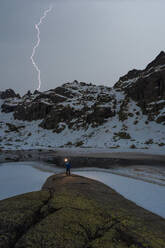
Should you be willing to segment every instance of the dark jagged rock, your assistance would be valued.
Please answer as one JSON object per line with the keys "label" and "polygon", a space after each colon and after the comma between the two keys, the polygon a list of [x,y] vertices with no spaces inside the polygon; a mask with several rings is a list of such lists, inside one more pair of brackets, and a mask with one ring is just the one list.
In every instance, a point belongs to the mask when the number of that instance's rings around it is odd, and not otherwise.
{"label": "dark jagged rock", "polygon": [[34,91],[34,95],[39,94],[40,94],[40,91],[36,90]]}
{"label": "dark jagged rock", "polygon": [[126,92],[128,95],[129,96],[136,101],[140,102],[147,103],[158,100],[163,99],[165,99],[165,70],[164,70],[160,72],[154,72],[146,77],[145,76],[140,78],[131,86],[127,88],[126,87]]}
{"label": "dark jagged rock", "polygon": [[130,97],[136,101],[142,101],[149,102],[160,99],[165,98],[165,53],[161,52],[156,58],[156,59],[147,66],[145,70],[133,70],[129,72],[125,76],[121,77],[117,83],[115,84],[115,88],[122,88],[128,95]]}
{"label": "dark jagged rock", "polygon": [[0,98],[2,99],[15,98],[15,97],[20,98],[19,94],[17,94],[13,91],[15,90],[9,89],[6,90],[1,92],[0,93]]}
{"label": "dark jagged rock", "polygon": [[125,81],[129,81],[127,80],[142,78],[140,79],[147,77],[151,72],[151,76],[155,71],[159,72],[163,69],[164,71],[165,67],[165,53],[162,51],[152,62],[148,64],[146,68],[143,70],[138,70],[134,69],[130,71],[125,75],[121,77],[120,78],[118,82],[116,83],[114,87],[116,88],[120,87],[124,88],[128,86],[128,87],[133,85],[134,82],[130,84],[126,85],[125,86]]}
{"label": "dark jagged rock", "polygon": [[26,96],[30,97],[32,94],[30,90],[28,90],[26,94],[25,93],[24,98]]}
{"label": "dark jagged rock", "polygon": [[35,101],[42,99],[46,99],[52,103],[56,104],[59,103],[64,102],[66,99],[67,98],[61,95],[56,94],[54,91],[49,91],[49,95],[46,91],[46,93],[40,93],[35,99]]}
{"label": "dark jagged rock", "polygon": [[1,213],[0,218],[0,247],[5,248],[13,247],[14,248],[52,248],[82,248],[86,247],[95,248],[107,248],[111,247],[130,248],[165,248],[165,239],[164,235],[165,229],[165,220],[139,207],[121,196],[113,190],[99,182],[75,175],[68,177],[62,174],[49,177],[40,192],[34,192],[11,198],[0,202],[0,209]]}
{"label": "dark jagged rock", "polygon": [[153,67],[159,66],[160,65],[164,65],[165,67],[165,52],[163,51],[160,52],[160,53],[152,62],[148,64],[145,70],[147,70]]}
{"label": "dark jagged rock", "polygon": [[64,87],[58,87],[54,90],[55,92],[55,93],[68,98],[72,98],[77,95],[66,88]]}
{"label": "dark jagged rock", "polygon": [[47,129],[58,129],[58,124],[61,122],[63,122],[67,124],[68,125],[70,125],[71,120],[81,115],[81,111],[76,111],[68,106],[65,107],[61,106],[59,108],[53,109],[52,110],[46,118],[41,122],[40,126]]}
{"label": "dark jagged rock", "polygon": [[115,116],[115,112],[109,107],[102,107],[96,106],[91,114],[88,114],[86,120],[88,124],[92,124],[92,127],[95,127],[103,124],[106,120],[108,118]]}
{"label": "dark jagged rock", "polygon": [[[138,70],[134,69],[130,71],[125,75],[121,77],[120,77],[119,81],[126,81],[137,77],[141,75],[142,71],[143,70]],[[117,87],[117,84],[116,85]]]}
{"label": "dark jagged rock", "polygon": [[[89,127],[96,128],[111,120],[115,115],[122,122],[128,119],[128,117],[133,116],[133,113],[129,113],[129,102],[133,99],[141,109],[143,114],[148,116],[148,121],[155,121],[159,123],[165,124],[165,113],[162,111],[165,106],[165,53],[161,52],[154,61],[149,64],[144,70],[138,70],[134,69],[130,71],[119,80],[112,89],[105,86],[97,86],[90,83],[80,82],[76,80],[71,83],[66,83],[59,87],[43,92],[36,91],[32,95],[30,91],[18,101],[7,99],[2,105],[2,111],[6,113],[14,112],[14,118],[16,119],[26,121],[41,120],[40,127],[47,129],[52,129],[53,132],[60,133],[67,127],[70,129],[76,130],[80,128],[86,129]],[[8,90],[1,93],[1,98],[15,97],[17,96],[13,90]],[[118,96],[117,92],[121,92]]]}
{"label": "dark jagged rock", "polygon": [[23,104],[19,104],[16,109],[14,113],[14,117],[15,119],[24,120],[30,121],[37,120],[45,118],[50,111],[52,107],[52,105],[48,103],[42,102],[33,102],[28,105],[27,103]]}
{"label": "dark jagged rock", "polygon": [[[149,64],[144,70],[133,70],[129,72],[128,73],[128,74],[120,78],[120,80],[116,83],[114,87],[117,89],[118,88],[122,89],[126,94],[129,97],[136,101],[141,108],[143,113],[148,115],[148,119],[151,120],[156,120],[155,117],[159,114],[161,109],[165,106],[165,93],[165,53],[161,52],[156,58],[156,59]],[[164,117],[160,117],[162,118],[158,118],[158,122],[162,122],[164,121]]]}
{"label": "dark jagged rock", "polygon": [[7,113],[14,112],[17,108],[18,104],[14,104],[9,102],[5,102],[6,103],[2,104],[1,108],[3,113],[4,112]]}
{"label": "dark jagged rock", "polygon": [[19,102],[21,98],[20,95],[15,93],[14,90],[10,89],[5,90],[7,91],[0,92],[0,98],[4,100],[4,102],[1,107],[2,111],[3,112],[7,113],[14,112],[16,110],[18,103]]}

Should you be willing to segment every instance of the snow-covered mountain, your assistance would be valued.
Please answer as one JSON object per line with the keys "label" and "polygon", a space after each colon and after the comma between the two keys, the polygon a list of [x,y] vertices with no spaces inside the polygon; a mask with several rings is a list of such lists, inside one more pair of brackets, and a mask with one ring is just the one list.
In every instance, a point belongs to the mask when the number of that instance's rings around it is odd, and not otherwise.
{"label": "snow-covered mountain", "polygon": [[113,88],[84,83],[75,81],[71,83],[67,83],[59,87],[43,92],[34,91],[33,95],[30,91],[25,95],[21,97],[10,89],[0,93],[0,149],[27,149],[40,148],[71,147],[114,148],[122,150],[128,149],[163,150],[165,147],[165,53],[161,52],[144,70],[133,70],[129,72],[118,81]]}

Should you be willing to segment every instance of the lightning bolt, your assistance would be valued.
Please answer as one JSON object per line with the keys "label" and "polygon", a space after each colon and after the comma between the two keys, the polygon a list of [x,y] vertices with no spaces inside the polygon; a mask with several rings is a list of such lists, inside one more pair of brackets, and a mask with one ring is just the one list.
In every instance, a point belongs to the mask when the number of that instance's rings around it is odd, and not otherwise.
{"label": "lightning bolt", "polygon": [[54,6],[50,6],[49,9],[45,10],[43,16],[42,16],[37,24],[35,24],[35,28],[37,31],[37,41],[33,48],[31,57],[30,58],[32,62],[32,64],[37,72],[38,74],[38,86],[37,90],[40,90],[41,86],[41,72],[39,68],[34,59],[35,53],[36,53],[36,49],[39,47],[41,39],[40,41],[40,30],[39,26],[41,25],[43,21],[47,16],[48,13],[52,11],[53,7]]}

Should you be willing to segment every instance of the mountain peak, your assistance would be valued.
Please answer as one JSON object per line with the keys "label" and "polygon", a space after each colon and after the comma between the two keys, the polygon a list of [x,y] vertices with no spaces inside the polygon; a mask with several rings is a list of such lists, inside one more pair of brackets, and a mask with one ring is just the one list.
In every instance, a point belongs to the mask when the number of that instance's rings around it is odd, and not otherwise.
{"label": "mountain peak", "polygon": [[154,67],[160,65],[165,65],[165,52],[163,51],[161,51],[157,57],[150,63],[147,65],[146,70],[151,69],[149,68]]}
{"label": "mountain peak", "polygon": [[9,149],[36,149],[61,147],[77,147],[133,149],[140,148],[144,149],[157,148],[165,146],[165,134],[164,130],[165,120],[165,53],[161,52],[148,66],[149,69],[141,70],[133,69],[120,79],[116,85],[112,88],[101,85],[94,85],[90,83],[80,82],[76,80],[72,82],[68,82],[56,88],[43,92],[34,91],[33,95],[30,91],[22,97],[18,97],[14,91],[9,89],[4,92],[0,92],[0,144],[0,148]]}

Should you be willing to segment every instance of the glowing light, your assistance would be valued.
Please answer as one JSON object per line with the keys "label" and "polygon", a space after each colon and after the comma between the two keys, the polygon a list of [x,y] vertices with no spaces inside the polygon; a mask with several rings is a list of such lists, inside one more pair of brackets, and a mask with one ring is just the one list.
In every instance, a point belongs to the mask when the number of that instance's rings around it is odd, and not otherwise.
{"label": "glowing light", "polygon": [[41,72],[39,68],[34,59],[35,53],[36,53],[36,49],[39,47],[41,39],[40,41],[40,30],[39,26],[41,25],[43,21],[47,16],[48,13],[52,11],[53,6],[50,6],[49,9],[45,10],[43,16],[42,16],[37,24],[35,24],[35,28],[37,31],[37,41],[33,48],[31,57],[30,58],[34,67],[38,74],[38,86],[37,90],[40,90],[41,86]]}

